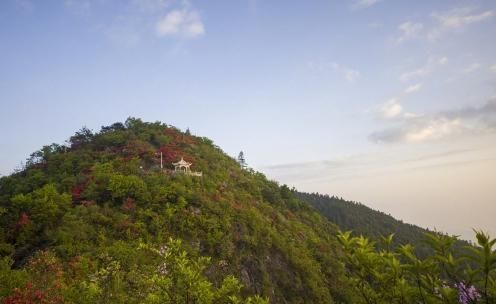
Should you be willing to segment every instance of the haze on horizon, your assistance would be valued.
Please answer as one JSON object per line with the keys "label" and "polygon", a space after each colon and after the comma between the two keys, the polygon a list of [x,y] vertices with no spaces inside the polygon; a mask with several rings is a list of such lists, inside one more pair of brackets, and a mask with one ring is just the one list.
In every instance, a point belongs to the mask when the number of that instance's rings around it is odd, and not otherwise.
{"label": "haze on horizon", "polygon": [[62,143],[84,125],[97,132],[100,127],[133,116],[149,121],[159,120],[210,138],[233,157],[242,149],[250,166],[271,178],[304,191],[315,191],[358,201],[410,223],[472,238],[472,228],[479,228],[496,235],[496,42],[496,1],[410,1],[402,0],[298,1],[113,0],[50,0],[42,3],[30,0],[5,0],[0,3],[0,125],[1,131],[0,174],[8,175],[34,151],[51,142]]}

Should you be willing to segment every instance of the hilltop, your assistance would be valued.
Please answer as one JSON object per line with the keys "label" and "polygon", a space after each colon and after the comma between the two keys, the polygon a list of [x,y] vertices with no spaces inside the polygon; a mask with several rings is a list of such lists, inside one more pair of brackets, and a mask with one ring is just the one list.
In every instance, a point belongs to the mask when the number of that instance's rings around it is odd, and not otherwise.
{"label": "hilltop", "polygon": [[[50,144],[30,155],[25,167],[9,176],[0,178],[0,301],[7,304],[34,303],[218,303],[456,303],[459,298],[491,300],[495,298],[496,241],[480,231],[476,234],[478,246],[468,248],[463,257],[459,248],[468,245],[452,237],[436,233],[425,236],[426,230],[403,223],[361,204],[323,195],[302,193],[270,180],[227,155],[208,138],[196,136],[160,122],[149,123],[130,117],[125,122],[104,126],[96,133],[84,127],[69,138],[67,145]],[[341,232],[339,228],[355,232]],[[386,237],[393,232],[397,237]]]}
{"label": "hilltop", "polygon": [[[178,302],[183,303],[236,303],[240,301],[256,303],[268,300],[273,303],[328,303],[350,301],[354,296],[345,289],[344,269],[338,258],[342,253],[336,238],[338,228],[318,214],[313,208],[299,200],[289,188],[268,180],[262,173],[243,169],[208,138],[196,136],[160,122],[149,123],[130,117],[126,122],[103,127],[96,134],[84,127],[68,140],[68,146],[55,144],[45,146],[31,155],[24,169],[0,180],[0,253],[3,258],[0,270],[0,298],[16,303],[27,298],[44,297],[47,302],[106,303]],[[172,164],[182,158],[192,164],[190,169],[202,173],[202,177],[174,173]],[[159,167],[162,153],[164,168]]]}

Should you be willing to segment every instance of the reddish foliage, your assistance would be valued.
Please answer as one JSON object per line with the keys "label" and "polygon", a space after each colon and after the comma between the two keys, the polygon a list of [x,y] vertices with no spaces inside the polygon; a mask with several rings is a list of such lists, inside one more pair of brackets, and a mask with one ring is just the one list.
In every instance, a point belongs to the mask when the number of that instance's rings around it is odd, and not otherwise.
{"label": "reddish foliage", "polygon": [[3,303],[6,304],[32,304],[36,303],[43,304],[47,304],[64,303],[63,298],[59,295],[51,288],[44,290],[39,289],[35,288],[31,282],[28,282],[23,288],[14,290],[14,294],[8,297],[4,298]]}
{"label": "reddish foliage", "polygon": [[129,142],[128,142],[124,148],[123,147],[122,151],[125,157],[131,159],[135,157],[143,158],[148,159],[152,159],[154,154],[154,152],[153,148],[149,143],[139,140],[133,140]]}
{"label": "reddish foliage", "polygon": [[122,160],[121,161],[126,163],[131,161],[135,158],[133,157],[135,156],[129,155],[122,157],[118,160]]}
{"label": "reddish foliage", "polygon": [[82,172],[86,177],[90,177],[92,173],[92,171],[93,171],[91,167],[87,167],[89,168],[84,168],[82,171]]}
{"label": "reddish foliage", "polygon": [[186,161],[194,163],[196,161],[192,156],[185,152],[185,148],[195,143],[196,139],[192,136],[181,133],[177,129],[173,128],[168,128],[164,130],[164,134],[170,139],[169,143],[160,147],[159,152],[156,159],[158,164],[160,161],[160,152],[162,152],[164,166],[170,165],[172,163],[179,161],[181,157]]}
{"label": "reddish foliage", "polygon": [[169,138],[173,140],[171,141],[176,141],[176,140],[180,135],[181,134],[177,129],[173,128],[166,128],[164,131],[164,135],[165,135]]}
{"label": "reddish foliage", "polygon": [[82,193],[84,189],[83,185],[76,185],[71,189],[72,199],[75,202],[79,202],[81,199],[81,193]]}
{"label": "reddish foliage", "polygon": [[159,152],[162,152],[162,155],[164,163],[168,164],[173,162],[177,162],[178,161],[180,152],[173,148],[168,146],[162,146],[159,150]]}
{"label": "reddish foliage", "polygon": [[222,197],[221,192],[220,194],[217,190],[212,196],[212,200],[215,201],[220,201]]}
{"label": "reddish foliage", "polygon": [[194,163],[195,161],[193,157],[188,154],[182,149],[175,144],[171,143],[164,146],[160,147],[157,159],[158,164],[160,161],[160,152],[162,152],[163,161],[164,163],[164,167],[176,162],[178,162],[182,157],[185,161]]}
{"label": "reddish foliage", "polygon": [[232,209],[237,210],[242,210],[245,208],[242,205],[235,201],[232,201],[230,204]]}
{"label": "reddish foliage", "polygon": [[70,260],[68,264],[69,266],[70,272],[71,270],[73,274],[76,275],[80,272],[80,263],[82,259],[82,257],[80,256],[75,256]]}
{"label": "reddish foliage", "polygon": [[218,186],[218,190],[220,193],[224,193],[227,190],[228,186],[226,182],[223,182],[222,184]]}
{"label": "reddish foliage", "polygon": [[45,283],[49,282],[53,282],[55,285],[59,285],[58,279],[62,278],[63,274],[63,270],[61,265],[58,259],[51,251],[46,250],[44,251],[38,251],[36,255],[31,259],[26,267],[31,273],[37,277],[37,279],[35,282]]}
{"label": "reddish foliage", "polygon": [[164,130],[164,134],[168,137],[172,139],[172,142],[174,142],[178,144],[186,145],[190,145],[194,143],[195,143],[196,140],[193,136],[184,134],[173,128],[168,128]]}
{"label": "reddish foliage", "polygon": [[15,225],[16,229],[21,229],[30,223],[31,221],[27,213],[23,212],[20,216],[18,220]]}
{"label": "reddish foliage", "polygon": [[137,229],[133,222],[127,219],[123,220],[124,221],[119,222],[117,226],[119,230],[124,231],[125,231],[130,235],[136,235],[138,230]]}
{"label": "reddish foliage", "polygon": [[295,218],[295,217],[294,213],[289,210],[285,210],[284,215],[285,213],[286,218],[291,220]]}
{"label": "reddish foliage", "polygon": [[88,207],[96,204],[97,203],[93,200],[83,200],[79,203],[82,205],[86,207]]}
{"label": "reddish foliage", "polygon": [[239,179],[239,173],[235,171],[231,170],[230,170],[229,174],[230,178],[235,180],[238,181]]}
{"label": "reddish foliage", "polygon": [[136,207],[136,203],[134,199],[129,197],[123,202],[122,206],[122,210],[123,209],[127,211],[134,211]]}

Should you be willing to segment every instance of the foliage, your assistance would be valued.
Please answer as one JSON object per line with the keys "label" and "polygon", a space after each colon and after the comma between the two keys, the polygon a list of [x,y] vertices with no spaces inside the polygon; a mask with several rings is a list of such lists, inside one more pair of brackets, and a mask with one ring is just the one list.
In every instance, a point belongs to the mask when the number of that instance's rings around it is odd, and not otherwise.
{"label": "foliage", "polygon": [[[96,132],[83,128],[70,138],[68,146],[53,144],[33,153],[24,169],[0,180],[0,302],[13,303],[31,302],[44,303],[142,303],[146,302],[245,303],[317,303],[350,302],[354,296],[347,291],[343,268],[338,258],[342,253],[336,238],[337,228],[299,200],[289,188],[268,180],[264,175],[249,169],[243,170],[234,158],[227,155],[209,139],[192,135],[160,122],[149,123],[130,117],[123,123],[115,123]],[[193,163],[193,171],[203,171],[203,178],[173,174],[171,164],[181,158]],[[163,155],[164,169],[160,168],[160,151]],[[167,275],[159,272],[161,266],[166,265]]]}
{"label": "foliage", "polygon": [[494,247],[496,240],[481,232],[476,232],[477,246],[466,246],[470,253],[463,258],[454,258],[454,245],[457,238],[435,234],[426,234],[425,241],[432,250],[432,254],[424,258],[418,257],[415,253],[413,245],[407,244],[392,248],[393,235],[381,238],[383,243],[379,245],[362,236],[352,236],[351,232],[340,232],[338,238],[345,252],[345,264],[348,274],[349,283],[361,297],[358,303],[494,303],[496,299],[496,251]]}
{"label": "foliage", "polygon": [[[149,303],[242,303],[242,301],[238,295],[242,286],[236,278],[232,275],[225,277],[220,286],[216,289],[213,285],[203,274],[207,266],[210,262],[210,258],[200,257],[193,259],[189,258],[187,252],[181,249],[181,241],[170,239],[167,244],[158,249],[142,244],[141,247],[150,251],[159,257],[159,264],[154,274],[147,279],[148,290],[150,291],[144,300]],[[243,303],[268,303],[267,301],[259,297],[248,297]]]}
{"label": "foliage", "polygon": [[[98,132],[83,128],[70,138],[68,146],[54,144],[43,147],[30,156],[24,169],[0,179],[0,302],[5,303],[285,303],[397,303],[435,303],[439,301],[494,301],[494,241],[484,234],[478,233],[479,246],[469,249],[466,257],[460,257],[460,241],[437,234],[430,236],[423,247],[428,249],[422,255],[405,241],[410,240],[418,246],[421,229],[400,224],[389,217],[372,212],[361,205],[348,206],[335,198],[306,195],[272,181],[228,156],[210,140],[159,122],[149,123],[129,117],[125,122],[105,126]],[[203,177],[174,174],[172,164],[182,157],[193,164],[192,171],[203,171]],[[374,238],[382,247],[364,237],[338,234],[338,227],[317,213],[314,207],[334,222]],[[397,230],[400,242],[391,237],[380,239],[379,233]],[[329,209],[322,208],[330,199],[339,206],[328,203]],[[159,166],[161,152],[165,167]]]}
{"label": "foliage", "polygon": [[[392,245],[397,246],[410,243],[415,245],[415,253],[422,257],[426,256],[432,253],[432,249],[423,242],[425,233],[433,233],[433,232],[419,227],[396,219],[389,215],[379,211],[374,210],[358,202],[347,201],[341,198],[334,196],[323,195],[316,193],[311,193],[295,192],[297,197],[313,206],[316,210],[330,221],[336,224],[343,230],[352,230],[357,234],[361,234],[375,241],[379,241],[381,236],[395,234]],[[462,240],[457,240],[454,245],[456,249],[458,253],[463,247],[469,244]]]}

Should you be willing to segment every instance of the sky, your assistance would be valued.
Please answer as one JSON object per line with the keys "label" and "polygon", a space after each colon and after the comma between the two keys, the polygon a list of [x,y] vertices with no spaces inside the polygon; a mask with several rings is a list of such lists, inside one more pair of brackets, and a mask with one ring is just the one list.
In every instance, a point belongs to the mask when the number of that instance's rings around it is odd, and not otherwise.
{"label": "sky", "polygon": [[471,239],[474,227],[496,235],[496,22],[496,1],[418,0],[267,1],[257,0],[45,0],[1,0],[0,6],[0,173],[10,175],[33,152],[50,143],[62,143],[83,126],[98,132],[100,127],[132,116],[148,121],[161,121],[212,139],[230,156],[244,150],[248,164],[272,179],[304,191],[325,193],[360,202],[407,222]]}

